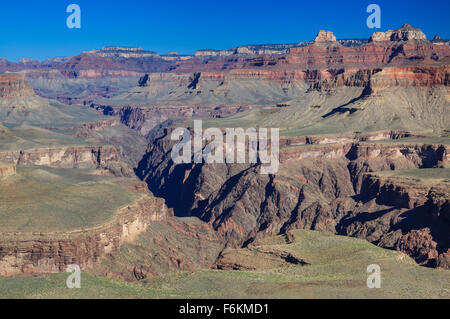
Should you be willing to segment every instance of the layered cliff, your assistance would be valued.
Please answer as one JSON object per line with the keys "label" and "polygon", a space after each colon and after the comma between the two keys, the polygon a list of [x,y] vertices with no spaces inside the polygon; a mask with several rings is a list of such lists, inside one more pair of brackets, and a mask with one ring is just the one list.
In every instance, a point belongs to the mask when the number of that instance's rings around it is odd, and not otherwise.
{"label": "layered cliff", "polygon": [[369,42],[393,41],[412,41],[417,40],[422,41],[427,39],[424,33],[419,29],[415,28],[408,24],[404,24],[401,28],[394,30],[389,30],[385,32],[376,32],[370,37]]}
{"label": "layered cliff", "polygon": [[0,98],[8,98],[25,97],[34,95],[34,91],[30,85],[26,82],[24,76],[19,74],[0,74]]}
{"label": "layered cliff", "polygon": [[112,221],[100,226],[67,232],[39,233],[24,233],[20,232],[6,233],[0,233],[0,276],[15,276],[25,274],[34,274],[64,272],[69,264],[77,264],[83,269],[91,268],[109,253],[117,253],[123,243],[134,241],[138,235],[144,232],[151,223],[164,221],[171,215],[170,210],[164,205],[164,200],[152,197],[146,195],[133,204],[118,210]]}
{"label": "layered cliff", "polygon": [[340,74],[331,79],[325,79],[312,84],[311,89],[315,89],[319,91],[329,91],[341,86],[356,87],[364,87],[367,93],[375,93],[387,88],[398,87],[419,87],[448,86],[450,77],[450,67],[446,66],[412,66],[408,67],[389,67],[381,69],[367,69],[359,70],[355,73],[349,72]]}
{"label": "layered cliff", "polygon": [[375,68],[390,65],[404,65],[417,64],[418,62],[427,63],[434,63],[437,61],[447,61],[450,55],[450,47],[447,46],[437,45],[427,42],[383,42],[380,44],[376,42],[371,42],[358,47],[351,47],[323,45],[315,43],[305,47],[294,48],[289,51],[284,58],[278,62],[278,67],[293,67],[305,69],[330,69],[348,67],[359,67],[357,68],[370,67]]}

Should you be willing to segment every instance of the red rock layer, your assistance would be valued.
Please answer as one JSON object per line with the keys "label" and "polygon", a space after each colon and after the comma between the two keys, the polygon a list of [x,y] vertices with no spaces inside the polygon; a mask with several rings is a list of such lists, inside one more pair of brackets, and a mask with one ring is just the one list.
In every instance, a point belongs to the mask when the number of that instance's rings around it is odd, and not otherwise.
{"label": "red rock layer", "polygon": [[293,67],[305,69],[323,69],[332,68],[355,67],[361,68],[366,67],[380,67],[388,65],[400,65],[417,64],[422,62],[435,63],[439,61],[448,61],[450,54],[450,47],[445,45],[438,45],[425,41],[416,41],[412,42],[404,42],[370,43],[357,47],[346,47],[339,45],[330,45],[328,46],[313,44],[304,47],[292,48],[285,57],[280,58],[278,66]]}
{"label": "red rock layer", "polygon": [[30,85],[26,82],[23,75],[19,74],[4,74],[0,76],[0,98],[6,98],[23,97],[30,96],[34,95],[34,91]]}

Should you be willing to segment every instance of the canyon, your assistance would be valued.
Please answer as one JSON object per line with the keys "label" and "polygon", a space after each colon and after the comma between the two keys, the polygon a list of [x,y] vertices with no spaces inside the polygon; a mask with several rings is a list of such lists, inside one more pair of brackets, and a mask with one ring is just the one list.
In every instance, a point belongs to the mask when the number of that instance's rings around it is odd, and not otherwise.
{"label": "canyon", "polygon": [[[320,30],[314,40],[291,44],[246,45],[224,50],[198,50],[193,56],[173,53],[163,55],[136,47],[112,46],[85,52],[73,57],[56,58],[41,62],[26,59],[16,63],[0,60],[0,261],[0,277],[36,276],[64,272],[69,264],[77,264],[89,274],[145,285],[189,272],[193,276],[234,276],[236,271],[253,275],[258,271],[302,272],[319,265],[336,251],[296,249],[306,243],[333,241],[362,247],[375,256],[388,254],[392,268],[408,265],[446,275],[450,266],[450,126],[450,42],[436,37],[430,42],[421,30],[406,24],[397,29],[374,33],[369,39],[337,39],[332,31]],[[276,174],[260,175],[261,164],[174,163],[170,153],[175,144],[169,137],[177,127],[192,128],[193,120],[203,119],[204,128],[268,127],[280,130],[280,169]]]}
{"label": "canyon", "polygon": [[[428,187],[419,192],[414,186],[419,180],[402,187],[400,181],[385,185],[379,180],[374,181],[374,175],[366,175],[370,172],[448,167],[448,146],[443,144],[401,143],[401,139],[386,143],[342,141],[335,143],[327,137],[331,143],[298,145],[299,139],[295,141],[297,145],[291,145],[280,150],[281,167],[279,173],[268,176],[260,175],[258,167],[244,164],[174,164],[170,158],[170,150],[173,144],[166,135],[151,143],[147,153],[137,170],[138,176],[147,182],[151,191],[158,196],[164,197],[178,216],[195,216],[213,225],[230,248],[244,246],[262,236],[276,235],[290,229],[303,228],[355,236],[367,239],[384,247],[394,248],[402,235],[407,235],[411,226],[405,223],[405,229],[397,225],[402,219],[395,220],[393,216],[418,214],[416,218],[423,219],[423,226],[433,223],[435,233],[430,238],[438,242],[439,252],[435,249],[435,257],[421,262],[445,268],[449,267],[447,259],[449,246],[447,241],[448,221],[439,222],[431,211],[447,211],[448,201],[433,202],[433,193],[448,193],[448,183],[434,189]],[[374,223],[380,223],[376,230],[368,232],[365,228]],[[376,220],[364,222],[364,214],[372,214]],[[372,190],[373,185],[378,185],[378,189]]]}

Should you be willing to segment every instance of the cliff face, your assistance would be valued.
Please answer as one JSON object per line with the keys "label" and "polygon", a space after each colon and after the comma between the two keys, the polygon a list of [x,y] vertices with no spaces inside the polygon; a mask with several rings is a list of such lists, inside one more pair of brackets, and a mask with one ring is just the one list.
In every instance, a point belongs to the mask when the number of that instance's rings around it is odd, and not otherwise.
{"label": "cliff face", "polygon": [[[404,225],[401,232],[394,232],[387,236],[379,238],[381,242],[405,253],[412,257],[421,265],[450,269],[450,242],[448,235],[450,220],[448,212],[450,207],[449,196],[449,186],[446,182],[440,183],[429,183],[425,181],[395,177],[388,177],[371,173],[364,175],[361,190],[361,197],[367,202],[375,200],[377,204],[392,207],[395,212],[388,218],[383,221],[381,216],[380,221],[386,228],[386,223],[394,220],[396,224]],[[361,229],[368,227],[360,225]]]}
{"label": "cliff face", "polygon": [[389,30],[385,32],[376,32],[370,37],[369,42],[390,41],[401,41],[422,40],[427,40],[426,36],[421,30],[417,28],[413,28],[410,24],[405,24],[399,29],[393,30]]}
{"label": "cliff face", "polygon": [[0,98],[10,98],[31,96],[35,94],[33,89],[25,80],[24,76],[19,74],[0,74]]}
{"label": "cliff face", "polygon": [[100,263],[96,265],[92,271],[96,274],[131,281],[139,281],[160,274],[182,270],[189,271],[212,268],[224,246],[222,241],[211,226],[195,218],[181,219],[172,217],[162,222],[152,222],[144,233],[142,233],[136,241],[123,245],[119,253],[110,254]]}
{"label": "cliff face", "polygon": [[348,67],[368,68],[372,67],[381,67],[389,65],[401,65],[416,64],[421,61],[431,63],[434,61],[446,60],[450,55],[450,47],[447,46],[437,45],[427,42],[392,42],[380,43],[373,42],[357,47],[331,46],[326,46],[314,44],[304,47],[295,48],[291,49],[284,59],[280,59],[278,66],[288,66],[306,69],[328,69]]}
{"label": "cliff face", "polygon": [[109,53],[101,54],[95,54],[83,53],[64,62],[55,64],[53,67],[61,72],[65,76],[72,78],[91,78],[111,76],[129,77],[143,75],[144,72],[155,72],[168,71],[170,68],[171,62],[160,60],[156,62],[151,59],[143,58],[145,59],[123,58],[117,59],[113,53],[112,57]]}
{"label": "cliff face", "polygon": [[337,42],[336,38],[333,33],[334,32],[328,31],[320,30],[317,36],[314,41],[316,43],[324,43]]}
{"label": "cliff face", "polygon": [[341,73],[332,78],[327,78],[313,83],[308,91],[331,92],[339,87],[360,87],[364,88],[363,94],[375,94],[385,89],[399,87],[425,87],[448,86],[450,77],[450,67],[446,66],[411,66],[407,67],[388,67],[380,69],[362,69],[355,72],[349,71]]}
{"label": "cliff face", "polygon": [[134,204],[117,211],[113,221],[98,227],[63,233],[0,233],[0,276],[14,276],[22,274],[34,274],[64,272],[69,264],[77,264],[83,269],[91,268],[109,253],[117,253],[123,243],[134,241],[138,235],[144,232],[152,223],[164,221],[171,216],[171,211],[164,205],[164,200],[152,197],[145,196]]}

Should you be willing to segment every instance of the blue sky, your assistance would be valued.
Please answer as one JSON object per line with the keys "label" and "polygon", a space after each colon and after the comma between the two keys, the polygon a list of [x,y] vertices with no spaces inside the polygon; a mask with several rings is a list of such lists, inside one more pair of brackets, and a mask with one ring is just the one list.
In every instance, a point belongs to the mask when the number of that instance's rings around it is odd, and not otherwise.
{"label": "blue sky", "polygon": [[[161,53],[172,51],[189,54],[203,48],[223,49],[246,44],[279,43],[295,43],[313,39],[320,28],[333,31],[337,38],[367,38],[376,30],[366,27],[366,8],[368,4],[375,3],[381,6],[381,31],[400,27],[404,22],[421,28],[430,39],[437,33],[444,38],[450,38],[450,0],[429,0],[425,1],[409,0],[343,0],[339,1],[323,0],[238,0],[187,0],[183,1],[173,0],[167,1],[139,0],[53,0],[0,0],[0,56],[12,61],[16,61],[24,57],[42,60],[50,57],[76,55],[82,52],[110,45],[138,46]],[[81,7],[82,29],[69,29],[66,25],[67,16],[66,7],[73,2]]]}

